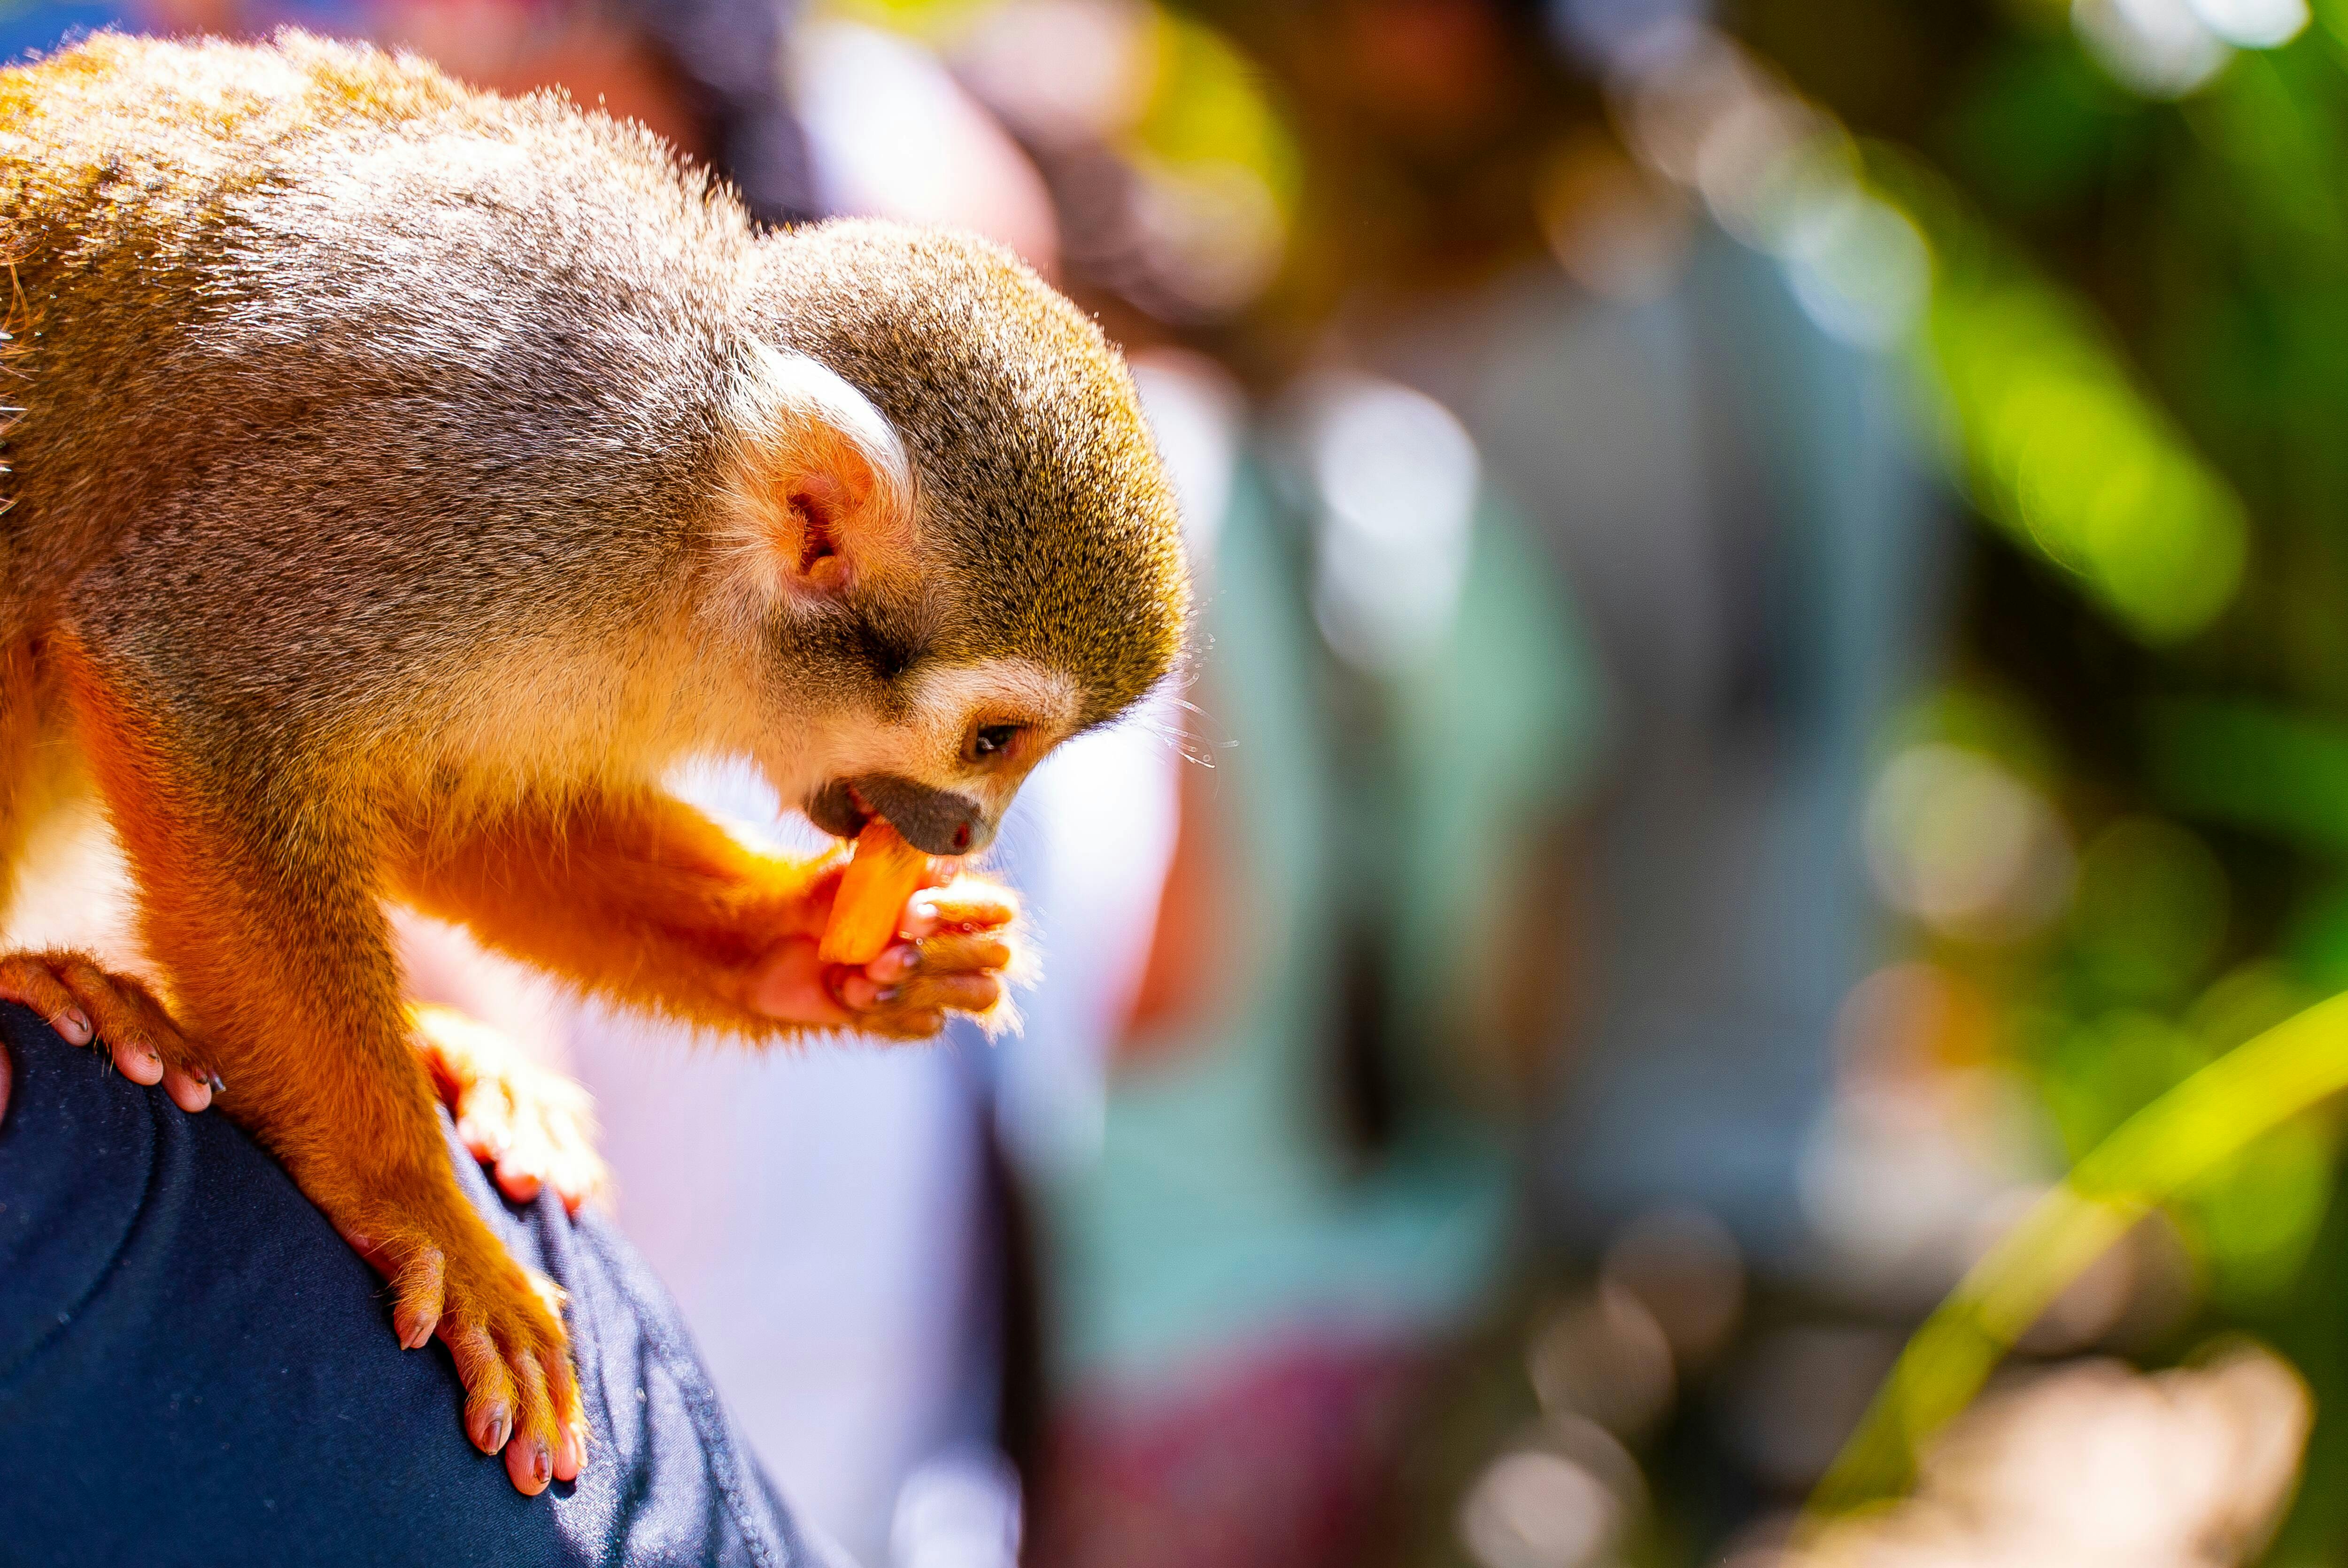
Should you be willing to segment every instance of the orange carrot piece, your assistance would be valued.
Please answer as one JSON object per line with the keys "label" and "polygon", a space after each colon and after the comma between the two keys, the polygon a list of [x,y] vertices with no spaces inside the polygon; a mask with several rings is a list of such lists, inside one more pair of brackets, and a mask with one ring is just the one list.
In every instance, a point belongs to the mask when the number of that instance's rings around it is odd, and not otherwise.
{"label": "orange carrot piece", "polygon": [[928,870],[930,857],[907,844],[890,824],[875,817],[860,832],[850,866],[842,878],[818,953],[823,962],[861,966],[878,958],[894,939],[905,902],[919,888]]}

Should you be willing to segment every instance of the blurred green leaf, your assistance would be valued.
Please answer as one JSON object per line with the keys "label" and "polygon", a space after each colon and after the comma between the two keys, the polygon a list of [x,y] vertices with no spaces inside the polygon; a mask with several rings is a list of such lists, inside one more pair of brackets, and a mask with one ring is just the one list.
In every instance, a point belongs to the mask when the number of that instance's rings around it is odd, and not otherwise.
{"label": "blurred green leaf", "polygon": [[2149,816],[2134,816],[2108,825],[2089,843],[2081,858],[2072,920],[2072,948],[2106,993],[2127,999],[2176,1000],[2199,982],[2225,934],[2230,889],[2222,865],[2201,840],[2177,825]]}
{"label": "blurred green leaf", "polygon": [[1973,184],[2008,207],[2028,214],[2076,198],[2126,150],[2146,108],[2091,67],[2066,32],[2054,37],[2022,40],[2004,49],[1973,79],[1944,133],[1957,165]]}
{"label": "blurred green leaf", "polygon": [[2230,603],[2246,568],[2250,522],[2239,497],[2145,391],[2115,343],[2077,300],[2042,277],[1944,182],[1897,154],[1875,149],[1871,159],[1885,190],[1913,219],[1931,242],[1937,261],[1921,347],[1955,458],[1978,507],[2018,540],[2080,579],[2089,595],[2137,637],[2154,645],[2174,642],[2202,630]]}
{"label": "blurred green leaf", "polygon": [[2333,1186],[2333,1141],[2312,1125],[2296,1122],[2279,1128],[2197,1181],[2178,1197],[2188,1233],[2207,1264],[2210,1289],[2220,1307],[2240,1313],[2263,1311],[2276,1304],[2300,1273],[2322,1227]]}
{"label": "blurred green leaf", "polygon": [[2149,728],[2151,784],[2158,796],[2180,813],[2262,832],[2329,855],[2348,854],[2348,726],[2250,702],[2172,701],[2154,705]]}
{"label": "blurred green leaf", "polygon": [[[2213,1062],[2127,1121],[1988,1252],[1910,1341],[1863,1421],[1810,1500],[1805,1517],[1813,1525],[1895,1493],[1911,1482],[1921,1448],[1971,1401],[1997,1364],[2067,1285],[2153,1208],[2189,1194],[2263,1138],[2348,1085],[2348,994],[2317,1004]],[[2270,1246],[2302,1223],[2296,1214],[2259,1233]]]}

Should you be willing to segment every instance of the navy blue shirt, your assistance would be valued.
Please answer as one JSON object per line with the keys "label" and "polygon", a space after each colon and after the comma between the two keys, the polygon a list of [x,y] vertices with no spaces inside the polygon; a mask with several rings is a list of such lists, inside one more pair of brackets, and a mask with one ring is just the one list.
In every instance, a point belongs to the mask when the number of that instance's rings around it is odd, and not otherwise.
{"label": "navy blue shirt", "polygon": [[800,1532],[723,1411],[671,1302],[607,1220],[591,1212],[571,1221],[550,1193],[530,1206],[502,1200],[449,1132],[450,1153],[465,1191],[519,1258],[562,1285],[593,1447],[580,1479],[530,1500],[512,1490],[499,1459],[477,1452],[463,1436],[461,1388],[443,1347],[403,1353],[391,1332],[382,1285],[270,1157],[220,1113],[192,1115],[114,1073],[100,1052],[69,1047],[24,1009],[0,1004],[0,1042],[14,1059],[14,1088],[0,1122],[0,1565],[363,1564],[742,1563],[768,1568],[841,1568],[842,1560]]}

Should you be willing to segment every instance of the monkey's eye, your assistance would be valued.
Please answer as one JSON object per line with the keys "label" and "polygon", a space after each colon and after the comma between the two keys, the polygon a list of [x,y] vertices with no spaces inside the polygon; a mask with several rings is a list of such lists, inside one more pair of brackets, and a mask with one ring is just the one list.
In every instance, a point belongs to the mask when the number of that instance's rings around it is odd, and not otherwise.
{"label": "monkey's eye", "polygon": [[969,747],[970,755],[973,761],[987,761],[1007,753],[1015,740],[1022,726],[1015,724],[1002,723],[980,726],[973,732]]}

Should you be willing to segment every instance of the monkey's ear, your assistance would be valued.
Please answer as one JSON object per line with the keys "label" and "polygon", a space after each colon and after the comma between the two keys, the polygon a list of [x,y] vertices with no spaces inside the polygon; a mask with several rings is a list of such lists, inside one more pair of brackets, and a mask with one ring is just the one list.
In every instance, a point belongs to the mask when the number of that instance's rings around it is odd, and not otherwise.
{"label": "monkey's ear", "polygon": [[913,566],[915,543],[909,466],[901,445],[880,411],[847,382],[808,358],[763,352],[735,406],[741,463],[733,488],[759,576],[775,594],[802,600],[837,599],[862,581]]}
{"label": "monkey's ear", "polygon": [[844,593],[858,581],[911,564],[913,528],[901,489],[859,441],[828,424],[809,421],[774,447],[774,466],[765,477],[769,498],[768,541],[775,579],[794,597],[833,598]]}

